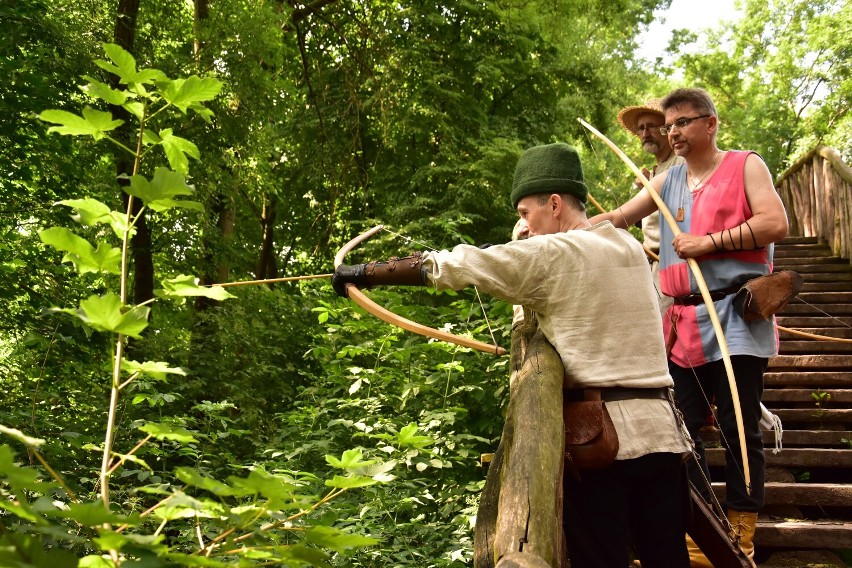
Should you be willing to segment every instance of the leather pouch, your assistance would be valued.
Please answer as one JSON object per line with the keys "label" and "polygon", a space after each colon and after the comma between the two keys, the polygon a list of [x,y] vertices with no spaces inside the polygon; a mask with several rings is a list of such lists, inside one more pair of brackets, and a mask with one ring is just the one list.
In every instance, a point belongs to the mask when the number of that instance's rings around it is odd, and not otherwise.
{"label": "leather pouch", "polygon": [[583,401],[564,401],[563,406],[563,416],[566,436],[565,445],[565,459],[567,468],[576,471],[604,469],[615,460],[619,446],[618,438],[611,418],[601,397],[599,389],[585,389]]}
{"label": "leather pouch", "polygon": [[796,296],[802,288],[803,280],[799,274],[793,271],[784,270],[749,280],[739,289],[734,298],[733,304],[737,312],[745,321],[751,321],[761,318],[768,320],[776,313],[782,310],[792,298]]}

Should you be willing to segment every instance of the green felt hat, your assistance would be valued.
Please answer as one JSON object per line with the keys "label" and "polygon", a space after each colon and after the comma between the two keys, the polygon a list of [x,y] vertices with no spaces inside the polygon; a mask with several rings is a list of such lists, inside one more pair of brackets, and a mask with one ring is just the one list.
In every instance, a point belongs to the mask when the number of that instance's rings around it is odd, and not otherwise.
{"label": "green felt hat", "polygon": [[585,184],[582,166],[576,150],[565,143],[555,143],[547,145],[533,147],[525,151],[519,159],[515,169],[511,197],[514,208],[523,197],[536,194],[558,194],[567,193],[575,196],[584,204],[587,200],[588,190]]}

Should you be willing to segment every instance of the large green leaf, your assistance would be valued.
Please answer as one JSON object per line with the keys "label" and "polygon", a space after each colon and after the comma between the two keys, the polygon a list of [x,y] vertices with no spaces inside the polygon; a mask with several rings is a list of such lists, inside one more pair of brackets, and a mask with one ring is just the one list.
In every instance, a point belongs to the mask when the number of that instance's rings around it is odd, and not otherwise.
{"label": "large green leaf", "polygon": [[149,422],[139,426],[139,430],[150,434],[155,438],[159,440],[171,440],[183,443],[197,443],[198,441],[193,433],[186,429],[172,424]]}
{"label": "large green leaf", "polygon": [[422,449],[434,445],[434,441],[431,437],[418,435],[416,434],[418,427],[415,423],[411,423],[401,429],[397,437],[397,442],[400,447],[408,447],[418,449]]}
{"label": "large green leaf", "polygon": [[113,63],[101,60],[96,60],[95,63],[103,69],[119,77],[120,82],[126,84],[140,83],[145,84],[152,84],[157,81],[168,81],[166,74],[153,68],[136,72],[136,62],[132,55],[121,47],[115,44],[103,44],[104,51]]}
{"label": "large green leaf", "polygon": [[218,496],[233,496],[246,495],[252,493],[249,491],[239,491],[226,484],[212,478],[205,476],[193,469],[185,467],[177,467],[174,474],[184,483],[210,492]]}
{"label": "large green leaf", "polygon": [[189,108],[202,102],[211,100],[217,96],[221,90],[222,86],[222,82],[212,78],[200,78],[196,76],[192,76],[185,79],[177,79],[170,82],[162,91],[164,99],[184,112]]}
{"label": "large green leaf", "polygon": [[124,188],[126,192],[143,200],[147,206],[156,211],[164,211],[176,207],[182,207],[202,211],[204,207],[199,203],[194,201],[176,200],[175,197],[194,194],[193,188],[187,184],[183,175],[163,167],[156,169],[153,177],[150,182],[143,175],[135,175],[130,178],[130,187]]}
{"label": "large green leaf", "polygon": [[377,484],[379,481],[372,478],[360,476],[334,476],[332,479],[324,481],[326,486],[342,489],[351,489],[365,487]]}
{"label": "large green leaf", "polygon": [[350,549],[374,545],[379,543],[380,541],[374,538],[350,534],[329,526],[316,526],[306,530],[304,540],[306,542],[334,550],[337,552],[342,553]]}
{"label": "large green leaf", "polygon": [[112,524],[127,524],[134,525],[139,523],[140,519],[139,514],[123,515],[114,513],[108,510],[100,500],[95,502],[79,503],[72,502],[62,509],[56,509],[45,514],[59,518],[67,518],[72,519],[84,526],[94,527],[109,523]]}
{"label": "large green leaf", "polygon": [[65,135],[90,135],[96,140],[102,139],[106,133],[113,130],[122,124],[123,120],[114,120],[111,113],[85,107],[81,116],[62,110],[46,110],[39,114],[39,118],[44,121],[60,125],[48,127],[48,132],[55,132]]}
{"label": "large green leaf", "polygon": [[362,460],[363,454],[361,450],[356,448],[344,451],[340,459],[330,455],[325,456],[326,461],[335,468],[344,469],[353,469],[361,467],[365,467],[374,464],[376,460]]}
{"label": "large green leaf", "polygon": [[89,83],[79,88],[94,98],[100,99],[112,105],[123,105],[127,100],[128,96],[126,91],[114,89],[108,85],[85,75],[84,77]]}
{"label": "large green leaf", "polygon": [[108,272],[114,274],[121,274],[121,250],[116,247],[111,247],[103,242],[99,242],[96,249],[86,240],[64,227],[52,227],[39,232],[39,237],[44,243],[66,252],[62,260],[72,262],[80,274],[92,272]]}
{"label": "large green leaf", "polygon": [[147,306],[137,306],[127,311],[116,294],[110,292],[103,296],[92,295],[88,299],[81,301],[79,310],[65,309],[61,310],[78,317],[95,330],[119,333],[133,337],[139,338],[142,331],[147,327],[150,310]]}
{"label": "large green leaf", "polygon": [[[57,204],[68,206],[76,210],[78,214],[71,216],[74,220],[88,226],[93,226],[104,223],[109,224],[112,228],[114,232],[119,238],[123,238],[127,225],[127,216],[125,213],[111,210],[107,205],[93,198],[59,200]],[[131,237],[135,232],[135,226],[131,230]]]}
{"label": "large green leaf", "polygon": [[176,277],[162,282],[164,288],[155,290],[155,295],[162,297],[205,297],[220,301],[235,297],[220,286],[198,286],[195,277],[190,275],[180,275]]}
{"label": "large green leaf", "polygon": [[191,157],[197,160],[201,157],[197,146],[193,143],[186,139],[173,134],[173,130],[169,128],[159,132],[160,145],[162,145],[170,165],[176,171],[183,174],[188,173],[188,161],[187,156]]}
{"label": "large green leaf", "polygon": [[122,359],[121,364],[122,370],[130,374],[137,373],[149,376],[157,380],[165,380],[167,374],[171,374],[186,375],[186,373],[181,367],[168,367],[169,363],[151,361],[139,362],[126,359]]}

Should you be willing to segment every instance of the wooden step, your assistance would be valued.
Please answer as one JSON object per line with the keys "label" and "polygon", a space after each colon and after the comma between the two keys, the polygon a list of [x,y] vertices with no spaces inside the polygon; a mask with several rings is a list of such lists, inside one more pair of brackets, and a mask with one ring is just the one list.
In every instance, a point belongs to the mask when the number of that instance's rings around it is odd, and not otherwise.
{"label": "wooden step", "polygon": [[[803,270],[807,271],[813,269],[810,267],[829,267],[837,267],[837,271],[841,272],[850,269],[850,264],[847,260],[837,256],[817,257],[806,256],[802,257],[797,257],[779,258],[777,262],[773,262],[773,270],[789,269],[798,271]],[[813,270],[816,272],[823,272],[827,270]],[[831,268],[827,271],[835,271],[835,268]]]}
{"label": "wooden step", "polygon": [[[852,403],[852,388],[848,389],[806,389],[786,388],[784,389],[765,389],[763,393],[762,400],[766,406],[772,406],[766,403],[775,402],[804,402],[813,404],[827,398],[826,402],[831,405],[837,405],[843,403]],[[814,397],[815,393],[820,398]]]}
{"label": "wooden step", "polygon": [[[765,504],[770,505],[796,505],[841,507],[852,506],[852,485],[825,483],[792,483],[766,482],[765,487]],[[724,501],[726,490],[724,482],[713,482],[712,487],[715,494],[720,501]]]}
{"label": "wooden step", "polygon": [[774,259],[777,263],[780,259],[810,257],[832,257],[833,253],[828,245],[810,244],[803,244],[794,246],[776,246],[774,252]]}
{"label": "wooden step", "polygon": [[847,271],[833,272],[815,272],[807,274],[804,284],[813,283],[830,283],[835,282],[844,283],[848,286],[852,285],[852,269]]}
{"label": "wooden step", "polygon": [[[852,339],[852,327],[800,327],[784,326],[778,323],[784,327],[788,327],[795,330],[816,335],[824,336],[831,338]],[[782,341],[786,340],[795,341],[825,341],[830,342],[830,339],[813,339],[805,337],[789,332],[783,330],[779,330]]]}
{"label": "wooden step", "polygon": [[847,522],[826,520],[822,521],[793,520],[785,519],[774,520],[769,519],[758,519],[754,541],[761,547],[806,548],[816,548],[835,549],[848,548],[852,538],[852,523]]}
{"label": "wooden step", "polygon": [[801,290],[803,292],[821,292],[844,291],[848,291],[852,286],[852,272],[850,275],[850,280],[843,280],[831,279],[833,280],[828,282],[812,281],[803,283]]}
{"label": "wooden step", "polygon": [[837,258],[836,260],[821,262],[815,262],[814,259],[787,259],[786,262],[774,265],[773,269],[777,271],[784,270],[793,270],[803,275],[814,273],[848,273],[852,268],[849,263],[842,259]]}
{"label": "wooden step", "polygon": [[819,369],[825,371],[835,370],[846,372],[852,369],[852,355],[781,355],[770,358],[767,369],[773,371],[785,371],[790,370],[795,371]]}
{"label": "wooden step", "polygon": [[826,304],[814,302],[809,302],[808,304],[802,303],[796,298],[784,308],[782,315],[811,316],[821,315],[828,318],[833,317],[842,317],[852,315],[852,304]]}
{"label": "wooden step", "polygon": [[[783,448],[799,446],[820,447],[837,447],[843,449],[849,449],[849,440],[852,440],[852,433],[845,430],[792,430],[784,428],[782,438]],[[775,443],[775,435],[774,431],[763,431],[763,440],[767,451],[771,451]],[[784,427],[783,421],[781,426]]]}
{"label": "wooden step", "polygon": [[781,314],[776,317],[777,324],[783,326],[793,328],[818,327],[835,327],[848,328],[852,327],[852,317],[832,317],[824,315],[804,316],[798,316]]}
{"label": "wooden step", "polygon": [[[802,372],[794,371],[790,372],[784,371],[770,371],[764,374],[764,383],[765,387],[778,387],[791,386],[819,388],[842,387],[852,387],[852,371],[847,370],[843,371],[828,371],[824,372],[814,371]],[[780,356],[772,359],[778,359],[786,356]],[[772,360],[770,360],[770,366],[772,366]]]}
{"label": "wooden step", "polygon": [[852,355],[852,343],[839,342],[826,340],[803,339],[801,340],[792,340],[782,341],[779,347],[779,353],[783,355],[804,354],[848,354]]}
{"label": "wooden step", "polygon": [[818,237],[814,236],[790,235],[778,243],[776,243],[776,247],[781,247],[802,244],[819,243]]}
{"label": "wooden step", "polygon": [[785,423],[843,424],[848,423],[852,424],[852,409],[838,409],[832,408],[822,409],[818,408],[798,409],[776,409],[771,410]]}
{"label": "wooden step", "polygon": [[800,302],[814,304],[852,304],[852,292],[848,291],[842,292],[801,292],[791,304]]}
{"label": "wooden step", "polygon": [[[765,450],[766,466],[804,468],[852,468],[852,449],[797,448],[785,448],[776,454]],[[707,465],[711,467],[725,466],[725,448],[706,448]]]}

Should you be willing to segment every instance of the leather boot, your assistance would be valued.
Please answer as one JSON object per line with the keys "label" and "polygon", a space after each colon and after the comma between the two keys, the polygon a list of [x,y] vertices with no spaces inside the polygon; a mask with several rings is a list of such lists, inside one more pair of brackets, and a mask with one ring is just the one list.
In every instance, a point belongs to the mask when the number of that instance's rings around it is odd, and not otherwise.
{"label": "leather boot", "polygon": [[757,520],[757,512],[742,512],[729,509],[726,514],[733,530],[733,536],[737,537],[741,548],[748,558],[753,559],[754,553],[754,541],[753,543]]}
{"label": "leather boot", "polygon": [[690,568],[713,568],[712,564],[691,537],[687,533],[686,538],[686,543],[690,561]]}

